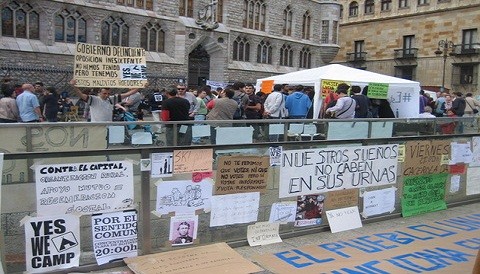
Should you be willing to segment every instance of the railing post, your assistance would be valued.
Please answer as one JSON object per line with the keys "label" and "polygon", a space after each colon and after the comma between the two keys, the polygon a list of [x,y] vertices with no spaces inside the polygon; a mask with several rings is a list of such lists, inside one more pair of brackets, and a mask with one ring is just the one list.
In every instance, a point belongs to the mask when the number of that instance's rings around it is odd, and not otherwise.
{"label": "railing post", "polygon": [[[151,232],[150,211],[151,213],[150,204],[150,171],[141,171],[141,202],[140,206],[141,222],[141,238],[142,255],[150,254],[152,252],[151,243]],[[150,157],[149,150],[143,149],[141,152],[141,159],[146,159]]]}

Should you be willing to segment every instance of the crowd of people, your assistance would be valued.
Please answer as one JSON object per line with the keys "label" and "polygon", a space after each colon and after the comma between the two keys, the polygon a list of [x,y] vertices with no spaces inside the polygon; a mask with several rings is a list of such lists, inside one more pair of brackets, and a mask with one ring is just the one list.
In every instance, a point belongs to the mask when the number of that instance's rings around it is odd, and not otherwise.
{"label": "crowd of people", "polygon": [[[151,112],[155,121],[222,120],[291,119],[334,118],[342,119],[359,118],[396,118],[387,99],[368,98],[368,86],[362,87],[343,83],[338,85],[335,91],[325,95],[319,115],[314,117],[313,108],[314,91],[312,87],[306,87],[299,85],[275,84],[271,93],[255,92],[255,85],[237,82],[224,88],[213,89],[207,85],[197,89],[190,89],[182,82],[168,89],[152,89],[145,97],[137,87],[126,92],[112,95],[110,89],[102,88],[97,92],[79,89],[74,79],[69,82],[79,99],[78,104],[84,103],[84,113],[86,120],[96,122],[106,122],[115,120],[115,111],[133,112],[140,121],[147,110]],[[65,92],[59,96],[53,87],[44,87],[43,83],[39,82],[34,84],[12,85],[6,82],[2,86],[3,98],[0,99],[0,123],[20,122],[57,122],[61,116],[70,111],[73,103]],[[476,116],[480,106],[479,102],[468,92],[465,97],[459,92],[438,92],[436,100],[421,90],[419,101],[419,118]],[[199,137],[191,138],[191,126],[185,125],[175,126],[166,124],[167,145],[172,143],[174,133],[172,129],[177,128],[177,135],[180,146],[192,143],[201,143],[206,141]],[[260,127],[258,123],[248,123],[254,130],[253,135],[255,139],[268,137],[268,129]],[[454,129],[459,133],[463,132],[463,123],[454,123]],[[213,124],[210,141],[215,140],[216,131]],[[446,133],[452,133],[452,129],[445,126],[441,128]],[[221,124],[228,127],[228,122]]]}

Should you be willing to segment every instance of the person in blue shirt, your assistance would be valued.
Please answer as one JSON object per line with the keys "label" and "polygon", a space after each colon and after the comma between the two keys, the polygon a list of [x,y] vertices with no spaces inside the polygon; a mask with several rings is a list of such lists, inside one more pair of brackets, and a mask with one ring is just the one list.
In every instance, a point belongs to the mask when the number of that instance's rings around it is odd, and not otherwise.
{"label": "person in blue shirt", "polygon": [[23,84],[22,87],[23,92],[17,96],[16,100],[19,111],[20,117],[22,122],[41,122],[45,120],[43,116],[40,108],[40,104],[38,98],[34,93],[34,86],[31,84]]}
{"label": "person in blue shirt", "polygon": [[302,85],[298,85],[293,93],[287,96],[285,106],[288,111],[289,117],[291,119],[301,119],[306,118],[308,112],[312,105],[312,102],[308,96],[304,92],[304,88]]}

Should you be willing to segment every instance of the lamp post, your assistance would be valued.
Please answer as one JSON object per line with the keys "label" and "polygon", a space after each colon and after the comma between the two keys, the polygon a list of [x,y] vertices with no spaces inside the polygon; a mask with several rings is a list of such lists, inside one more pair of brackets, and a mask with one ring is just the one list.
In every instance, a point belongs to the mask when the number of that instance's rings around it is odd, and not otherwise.
{"label": "lamp post", "polygon": [[438,47],[436,51],[434,53],[438,56],[442,56],[443,58],[443,66],[442,81],[442,85],[440,91],[444,93],[445,87],[445,78],[446,62],[448,55],[449,51],[452,51],[454,47],[454,43],[453,42],[446,39],[444,40],[440,40],[438,43]]}

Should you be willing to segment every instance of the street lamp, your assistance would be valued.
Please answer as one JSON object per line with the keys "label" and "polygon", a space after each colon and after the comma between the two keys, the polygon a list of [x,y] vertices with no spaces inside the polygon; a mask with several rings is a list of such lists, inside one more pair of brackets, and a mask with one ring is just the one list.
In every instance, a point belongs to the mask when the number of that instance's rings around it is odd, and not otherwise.
{"label": "street lamp", "polygon": [[446,39],[444,40],[440,40],[438,43],[438,47],[437,49],[434,53],[438,56],[442,55],[443,59],[443,68],[442,81],[442,85],[440,91],[444,93],[445,87],[445,78],[446,62],[448,55],[449,51],[453,51],[454,46],[453,42]]}

